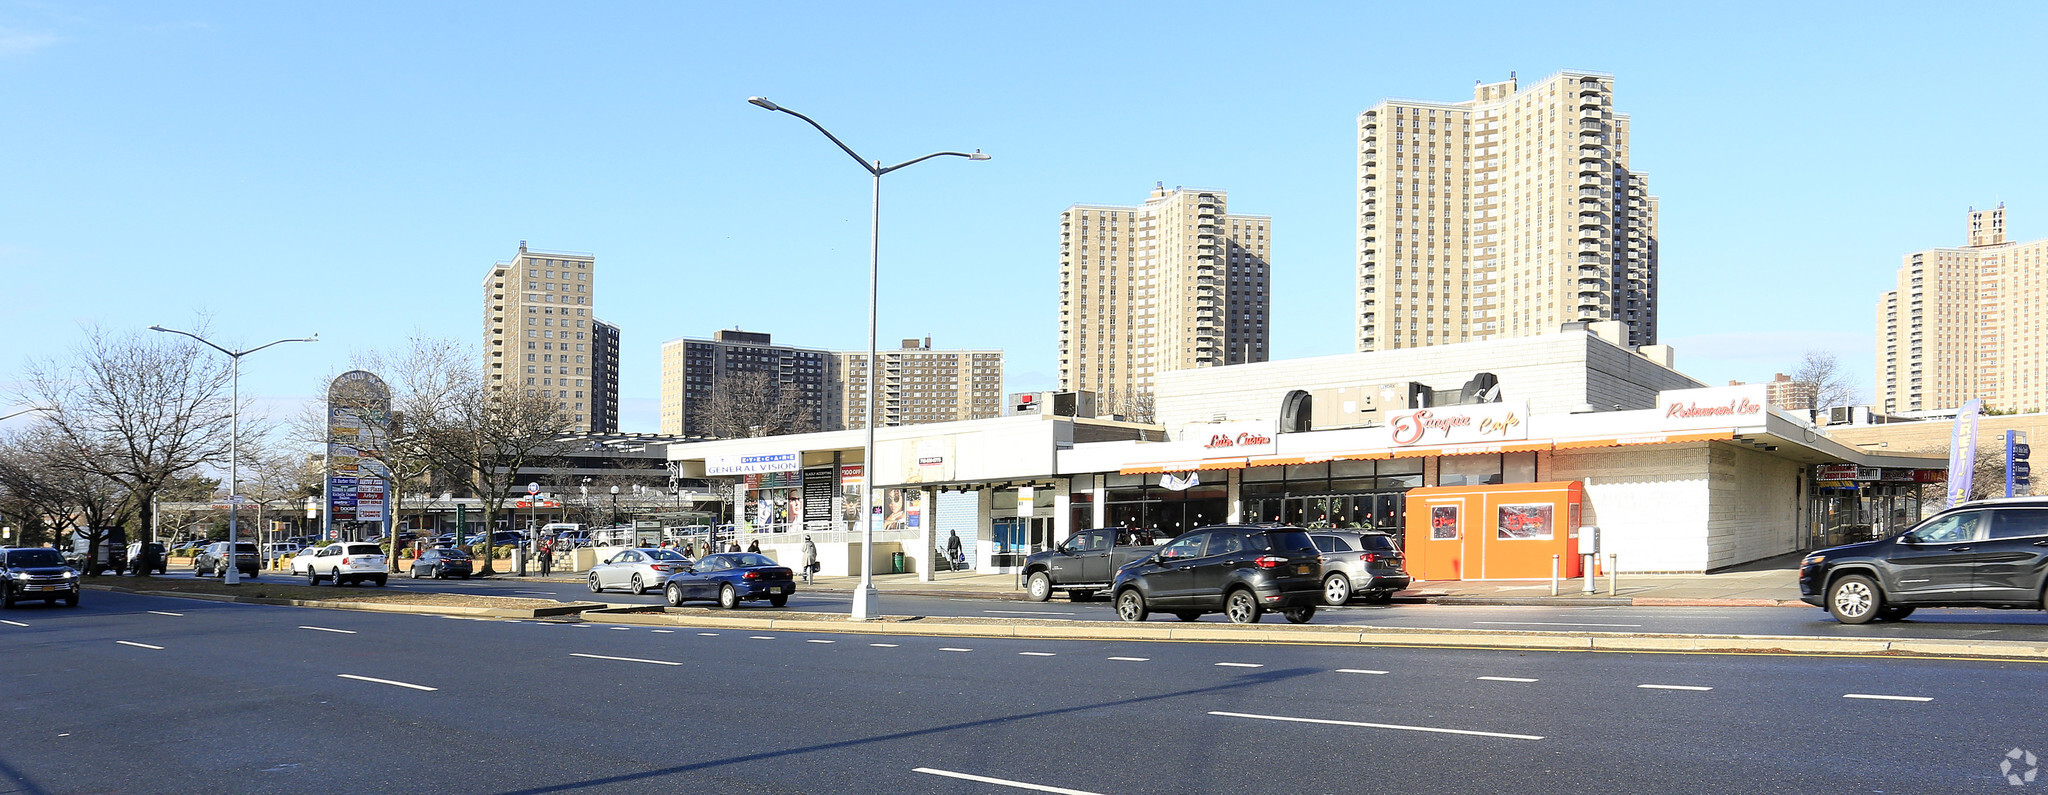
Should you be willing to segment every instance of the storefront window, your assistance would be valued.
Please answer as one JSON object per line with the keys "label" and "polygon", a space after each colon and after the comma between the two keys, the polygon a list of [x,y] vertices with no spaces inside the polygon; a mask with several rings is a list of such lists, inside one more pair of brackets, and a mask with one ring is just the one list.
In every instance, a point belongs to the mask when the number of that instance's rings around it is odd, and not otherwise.
{"label": "storefront window", "polygon": [[1509,453],[1503,455],[1503,483],[1531,483],[1537,481],[1536,454],[1533,450],[1525,452]]}
{"label": "storefront window", "polygon": [[1393,461],[1347,461],[1284,467],[1263,467],[1246,471],[1246,481],[1239,485],[1244,508],[1243,520],[1249,522],[1279,522],[1314,528],[1376,529],[1400,532],[1403,512],[1403,491],[1422,484],[1420,459]]}
{"label": "storefront window", "polygon": [[1438,486],[1470,486],[1502,483],[1502,457],[1498,454],[1491,455],[1445,456],[1439,459]]}

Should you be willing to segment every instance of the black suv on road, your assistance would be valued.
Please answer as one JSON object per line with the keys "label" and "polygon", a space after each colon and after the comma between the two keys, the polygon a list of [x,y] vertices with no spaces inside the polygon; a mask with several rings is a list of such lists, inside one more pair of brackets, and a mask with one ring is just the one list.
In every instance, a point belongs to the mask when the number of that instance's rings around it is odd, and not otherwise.
{"label": "black suv on road", "polygon": [[1223,612],[1232,623],[1256,623],[1267,610],[1281,610],[1291,623],[1308,623],[1322,600],[1320,553],[1304,529],[1278,525],[1232,525],[1197,529],[1173,539],[1152,555],[1127,564],[1117,573],[1111,589],[1117,614],[1124,621],[1144,621],[1152,610],[1171,613],[1184,621],[1193,621],[1207,613]]}
{"label": "black suv on road", "polygon": [[1891,538],[1824,549],[1803,558],[1799,578],[1802,601],[1828,610],[1844,624],[1903,619],[1919,607],[1978,607],[2040,609],[2044,607],[2044,575],[2048,575],[2048,498],[2034,497],[1969,502],[1938,513],[1908,531]]}
{"label": "black suv on road", "polygon": [[80,601],[79,571],[65,564],[62,554],[51,548],[0,548],[0,607],[11,608],[20,600],[38,597],[51,604],[61,599],[67,606],[76,607]]}

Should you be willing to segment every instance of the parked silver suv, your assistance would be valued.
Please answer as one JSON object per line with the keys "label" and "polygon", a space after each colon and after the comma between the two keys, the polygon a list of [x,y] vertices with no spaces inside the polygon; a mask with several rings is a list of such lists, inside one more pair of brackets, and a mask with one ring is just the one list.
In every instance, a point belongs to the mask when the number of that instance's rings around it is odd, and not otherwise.
{"label": "parked silver suv", "polygon": [[1412,581],[1405,569],[1405,558],[1392,536],[1385,533],[1367,531],[1311,530],[1310,535],[1322,557],[1324,603],[1330,605],[1343,605],[1358,595],[1373,603],[1389,603],[1393,594],[1408,587]]}

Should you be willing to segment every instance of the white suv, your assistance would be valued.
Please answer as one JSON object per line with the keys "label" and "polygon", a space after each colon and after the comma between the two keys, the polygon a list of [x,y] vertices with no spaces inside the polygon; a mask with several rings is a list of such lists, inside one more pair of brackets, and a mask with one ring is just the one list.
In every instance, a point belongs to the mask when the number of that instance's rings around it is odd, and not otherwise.
{"label": "white suv", "polygon": [[371,581],[380,586],[385,585],[388,577],[388,568],[382,547],[376,544],[359,542],[339,542],[301,553],[294,558],[293,566],[295,573],[303,571],[311,585],[318,585],[323,578],[330,579],[335,586],[343,585],[350,581]]}

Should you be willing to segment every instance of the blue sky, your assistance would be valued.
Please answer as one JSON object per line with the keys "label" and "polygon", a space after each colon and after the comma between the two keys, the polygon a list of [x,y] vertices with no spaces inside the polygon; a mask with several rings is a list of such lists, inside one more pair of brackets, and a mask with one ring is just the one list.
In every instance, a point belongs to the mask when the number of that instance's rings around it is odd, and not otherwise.
{"label": "blue sky", "polygon": [[304,399],[360,350],[395,348],[414,332],[474,341],[481,335],[480,280],[520,243],[599,256],[598,314],[623,328],[623,431],[656,431],[660,342],[738,326],[793,344],[850,349],[862,346],[869,186],[865,173],[799,120],[746,105],[756,93],[815,117],[868,157],[896,161],[941,149],[985,149],[993,161],[932,160],[884,180],[882,340],[931,335],[938,346],[1005,348],[1011,391],[1054,385],[1058,213],[1072,203],[1138,203],[1154,183],[1228,189],[1232,211],[1273,216],[1273,351],[1281,359],[1351,351],[1355,114],[1385,96],[1465,100],[1473,83],[1519,72],[1526,84],[1565,67],[1615,73],[1618,109],[1633,116],[1632,163],[1661,198],[1662,329],[1682,369],[1708,382],[1766,379],[1813,347],[1838,352],[1868,394],[1875,303],[1907,251],[1961,242],[1965,209],[2006,201],[2015,237],[2048,238],[2048,169],[2039,146],[2048,109],[2030,90],[2043,71],[2043,4],[1976,4],[1965,17],[1911,4],[1678,5],[1053,3],[1014,4],[410,3],[0,3],[0,284],[0,391],[12,386],[28,356],[66,356],[90,324],[115,329],[187,324],[206,313],[220,341],[249,345],[318,331],[320,344],[276,348],[245,360],[244,391],[272,404]]}

